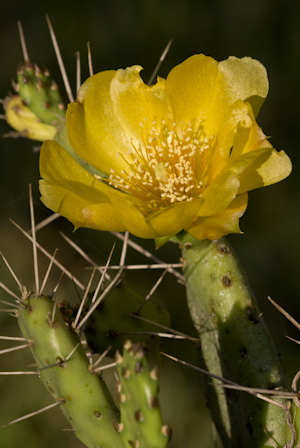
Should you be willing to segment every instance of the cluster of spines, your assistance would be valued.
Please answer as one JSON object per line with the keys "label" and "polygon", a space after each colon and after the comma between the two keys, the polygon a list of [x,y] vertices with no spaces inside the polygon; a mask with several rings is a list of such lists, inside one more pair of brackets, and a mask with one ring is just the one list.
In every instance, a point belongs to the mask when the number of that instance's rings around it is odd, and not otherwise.
{"label": "cluster of spines", "polygon": [[163,424],[158,401],[159,381],[159,376],[157,367],[150,369],[146,356],[146,351],[145,346],[141,343],[133,343],[126,339],[122,355],[117,351],[115,356],[118,372],[117,395],[121,411],[121,423],[115,423],[116,432],[120,433],[127,447],[134,448],[163,448],[167,447],[171,434],[170,426]]}

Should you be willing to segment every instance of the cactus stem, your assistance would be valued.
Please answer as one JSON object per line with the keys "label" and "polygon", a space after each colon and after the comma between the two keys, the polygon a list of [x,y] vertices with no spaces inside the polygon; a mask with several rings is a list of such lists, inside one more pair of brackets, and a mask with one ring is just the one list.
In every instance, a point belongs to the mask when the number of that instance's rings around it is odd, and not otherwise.
{"label": "cactus stem", "polygon": [[39,410],[26,415],[14,420],[7,424],[2,426],[0,426],[0,429],[7,427],[11,425],[19,422],[24,420],[41,413],[46,411],[52,408],[60,405],[64,403],[64,401],[65,401],[63,397],[60,397],[56,402],[43,408]]}
{"label": "cactus stem", "polygon": [[48,15],[46,15],[46,18],[51,37],[53,46],[54,48],[57,59],[61,73],[65,87],[67,95],[70,101],[70,102],[74,102],[74,98],[72,92],[68,78],[62,58],[55,34],[50,20]]}
{"label": "cactus stem", "polygon": [[57,358],[57,362],[53,364],[49,365],[46,366],[39,369],[39,371],[45,370],[49,368],[53,368],[54,367],[59,366],[63,368],[64,368],[66,363],[74,353],[81,344],[81,342],[79,342],[72,350],[67,357],[63,360],[61,358]]}

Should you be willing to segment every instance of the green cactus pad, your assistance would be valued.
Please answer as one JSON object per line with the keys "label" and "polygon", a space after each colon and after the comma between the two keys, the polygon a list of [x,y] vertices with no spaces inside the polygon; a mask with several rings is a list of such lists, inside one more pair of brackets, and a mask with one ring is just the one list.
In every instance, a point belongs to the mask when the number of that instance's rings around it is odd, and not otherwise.
{"label": "green cactus pad", "polygon": [[124,448],[125,444],[113,425],[119,420],[119,413],[104,382],[93,372],[80,342],[78,338],[66,324],[60,311],[57,308],[53,324],[52,317],[54,302],[48,297],[35,297],[32,293],[24,302],[28,308],[20,308],[18,315],[18,322],[23,335],[31,343],[31,349],[39,371],[41,380],[55,399],[63,402],[60,407],[65,416],[74,429],[76,436],[89,448]]}
{"label": "green cactus pad", "polygon": [[123,357],[118,351],[115,357],[117,364],[119,378],[117,388],[117,394],[121,410],[121,423],[116,426],[124,441],[127,448],[166,448],[170,439],[171,431],[169,426],[162,423],[162,419],[157,397],[159,388],[158,379],[158,368],[150,369],[146,357],[145,347],[140,343],[133,344],[128,340],[124,343]]}
{"label": "green cactus pad", "polygon": [[157,326],[147,323],[131,315],[136,314],[141,317],[165,326],[170,326],[170,317],[166,310],[159,305],[149,300],[142,308],[140,312],[138,312],[145,300],[143,295],[122,284],[116,288],[99,308],[95,310],[85,329],[85,333],[87,340],[93,347],[95,351],[101,353],[110,345],[111,345],[114,352],[122,349],[125,339],[129,337],[133,341],[148,341],[152,336],[145,334],[139,334],[135,336],[127,333],[132,333],[136,332],[141,333],[149,331],[156,332],[160,330]]}
{"label": "green cactus pad", "polygon": [[[280,362],[270,336],[262,318],[255,299],[233,250],[225,239],[211,241],[205,240],[199,241],[186,234],[178,234],[177,241],[182,245],[184,258],[186,262],[185,272],[188,302],[192,319],[201,339],[201,367],[213,373],[243,386],[266,389],[273,389],[286,386],[285,379]],[[225,448],[259,448],[271,446],[267,434],[280,446],[285,445],[285,436],[286,420],[284,411],[280,408],[243,392],[223,390],[223,388],[210,385],[218,380],[204,378],[205,392],[208,404]]]}

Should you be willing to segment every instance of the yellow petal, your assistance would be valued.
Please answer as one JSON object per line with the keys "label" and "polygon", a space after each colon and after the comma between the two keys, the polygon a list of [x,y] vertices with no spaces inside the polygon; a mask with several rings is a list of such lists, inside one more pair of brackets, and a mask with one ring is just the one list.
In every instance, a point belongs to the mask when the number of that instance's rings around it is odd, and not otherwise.
{"label": "yellow petal", "polygon": [[[250,105],[245,104],[242,100],[238,100],[228,108],[220,127],[218,134],[214,141],[206,158],[205,165],[203,170],[202,179],[208,185],[212,183],[224,170],[228,162],[229,158],[232,159],[244,151],[256,149],[255,146],[251,147],[251,145],[256,145],[258,148],[261,141],[258,142],[254,139],[258,136],[252,136],[251,129],[253,128],[255,121]],[[264,142],[266,142],[266,146],[270,146],[264,135]]]}
{"label": "yellow petal", "polygon": [[248,199],[247,193],[244,193],[236,198],[229,204],[227,208],[211,216],[203,217],[198,217],[187,229],[188,233],[199,240],[206,239],[214,240],[231,233],[240,233],[239,220],[246,210]]}
{"label": "yellow petal", "polygon": [[247,102],[245,106],[248,110],[248,117],[252,122],[252,126],[238,126],[238,130],[231,153],[231,158],[232,160],[243,154],[259,149],[268,148],[272,148],[272,146],[269,142],[268,139],[261,129],[257,124],[251,107]]}
{"label": "yellow petal", "polygon": [[[241,193],[265,186],[271,185],[284,179],[292,172],[292,164],[290,158],[286,155],[284,151],[278,152],[272,148],[268,148],[265,150],[257,150],[257,152],[261,152],[261,155],[255,159],[253,161],[246,169],[244,169],[240,177],[240,184],[239,193]],[[236,160],[236,164],[240,163]]]}
{"label": "yellow petal", "polygon": [[125,134],[129,140],[128,148],[139,148],[142,142],[145,146],[148,142],[143,140],[143,136],[150,132],[154,121],[159,128],[163,120],[167,120],[172,119],[172,111],[169,104],[166,100],[165,89],[165,81],[159,77],[156,84],[150,87],[144,83],[139,74],[142,68],[139,66],[135,66],[122,70],[118,70],[111,83],[110,94],[114,109],[114,112]]}
{"label": "yellow petal", "polygon": [[[109,175],[111,170],[115,168],[120,169],[126,169],[128,164],[120,157],[118,157],[118,153],[126,153],[130,144],[121,127],[115,115],[110,94],[110,84],[116,73],[115,71],[105,71],[88,78],[79,90],[76,103],[71,103],[68,107],[66,117],[69,140],[76,153],[83,159],[102,172]],[[123,145],[127,143],[128,147]]]}
{"label": "yellow petal", "polygon": [[200,200],[193,200],[193,201],[177,203],[162,210],[161,211],[150,216],[147,221],[151,227],[159,236],[163,236],[174,235],[178,233],[182,230],[187,228],[190,224],[196,217],[199,209],[200,204]]}
{"label": "yellow petal", "polygon": [[[77,227],[86,227],[97,228],[100,230],[109,230],[107,229],[122,231],[126,230],[119,219],[117,210],[113,207],[109,196],[111,193],[115,195],[126,196],[126,195],[111,188],[104,183],[98,180],[92,175],[78,164],[60,145],[53,141],[46,141],[42,146],[40,160],[40,173],[43,178],[40,182],[40,190],[42,194],[41,200],[46,206],[70,220]],[[88,207],[97,205],[97,213],[98,221],[92,218],[92,214]]]}
{"label": "yellow petal", "polygon": [[214,214],[226,208],[232,201],[236,196],[240,186],[240,182],[236,173],[232,172],[226,172],[221,175],[210,185],[206,189],[202,195],[200,199],[201,205],[198,212],[198,216],[209,216]]}
{"label": "yellow petal", "polygon": [[202,55],[196,55],[189,58],[171,70],[166,81],[166,93],[174,112],[174,119],[177,124],[183,123],[192,123],[196,128],[200,125],[204,125],[205,131],[209,137],[211,135],[216,135],[227,108],[233,101],[223,94],[225,93],[223,77],[219,74],[217,61],[209,57]]}
{"label": "yellow petal", "polygon": [[256,117],[268,93],[269,86],[266,69],[260,62],[249,57],[245,57],[241,59],[231,56],[226,60],[219,63],[219,70],[224,77],[225,81],[227,95],[231,97],[233,101],[240,99],[249,102]]}
{"label": "yellow petal", "polygon": [[149,218],[145,218],[132,201],[127,200],[116,195],[111,195],[110,197],[113,204],[118,213],[119,218],[128,231],[136,236],[148,239],[163,237],[170,235],[174,235],[182,230],[190,224],[196,217],[199,206],[199,201],[184,202],[175,204],[171,206],[167,207],[156,213],[151,214]]}
{"label": "yellow petal", "polygon": [[138,237],[148,239],[156,238],[161,235],[156,234],[153,230],[147,223],[143,215],[134,205],[129,195],[127,196],[128,198],[117,195],[111,195],[111,200],[115,210],[117,210],[118,216],[124,227],[131,233]]}
{"label": "yellow petal", "polygon": [[249,113],[249,108],[242,100],[238,100],[232,104],[228,110],[221,124],[218,134],[218,151],[226,163],[228,159],[231,152],[232,155],[232,148],[234,144],[238,130],[240,132],[243,130],[248,131],[248,136],[250,130],[253,125],[252,117]]}
{"label": "yellow petal", "polygon": [[39,183],[40,192],[42,193],[41,200],[45,206],[65,217],[74,225],[75,229],[81,227],[85,227],[98,230],[115,231],[121,232],[126,230],[118,218],[118,214],[111,204],[107,203],[89,205],[86,198],[84,199],[75,193],[43,179]]}

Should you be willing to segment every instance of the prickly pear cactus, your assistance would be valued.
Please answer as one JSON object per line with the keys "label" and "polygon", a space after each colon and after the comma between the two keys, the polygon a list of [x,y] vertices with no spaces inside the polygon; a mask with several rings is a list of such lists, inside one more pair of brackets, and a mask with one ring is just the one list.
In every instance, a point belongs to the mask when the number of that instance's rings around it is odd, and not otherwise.
{"label": "prickly pear cactus", "polygon": [[[113,351],[118,350],[115,357],[118,374],[117,393],[121,414],[117,408],[105,383],[97,374],[86,355],[71,318],[62,314],[49,297],[36,294],[25,295],[23,306],[18,309],[18,323],[23,334],[29,343],[42,381],[57,402],[78,438],[89,448],[166,448],[170,439],[170,427],[163,423],[158,401],[158,368],[149,368],[145,347],[141,341],[150,339],[157,323],[166,327],[170,325],[169,316],[162,308],[148,301],[145,306],[143,297],[121,284],[94,312],[85,325],[85,334],[88,342],[96,352],[102,352],[111,344]],[[210,372],[238,384],[254,388],[274,389],[286,387],[285,378],[268,332],[261,317],[255,300],[232,249],[225,240],[198,241],[183,232],[172,239],[182,246],[182,254],[186,264],[184,270],[188,303],[192,320],[201,340],[201,366]],[[297,414],[295,427],[291,424],[289,428],[298,429],[291,443],[286,444],[286,421],[292,418],[283,405],[284,400],[278,400],[278,406],[239,391],[224,391],[214,379],[205,382],[204,387],[208,404],[225,448],[260,448],[271,446],[290,448],[299,441],[298,420]],[[42,70],[24,56],[25,62],[19,65],[17,73],[18,83],[14,85],[17,95],[3,101],[6,120],[20,135],[41,141],[48,139],[54,140],[65,148],[73,158],[99,179],[106,177],[79,157],[71,147],[64,122],[65,108],[57,86],[52,80],[47,69]],[[172,233],[155,241],[158,247],[166,243]],[[128,340],[123,344],[128,333],[134,342]],[[70,167],[74,160],[66,157]],[[145,318],[153,324],[138,319]],[[53,36],[53,31],[50,23],[49,28]],[[85,307],[83,314],[89,311]]]}
{"label": "prickly pear cactus", "polygon": [[127,340],[124,345],[123,356],[118,351],[115,357],[118,368],[118,382],[117,389],[121,412],[121,423],[115,426],[125,442],[127,448],[166,448],[168,444],[171,433],[169,425],[163,425],[160,409],[158,403],[158,383],[159,375],[157,367],[150,370],[146,356],[146,350],[144,345],[140,343],[132,344],[131,340]]}
{"label": "prickly pear cactus", "polygon": [[[225,239],[210,241],[199,241],[187,235],[178,235],[186,264],[185,271],[188,303],[192,319],[201,340],[201,366],[211,372],[241,385],[265,389],[286,388],[286,382],[281,365],[268,331],[260,314],[256,301],[232,248]],[[285,444],[286,417],[283,409],[268,402],[262,401],[255,397],[238,391],[225,391],[219,386],[212,386],[209,379],[205,384],[205,391],[209,407],[225,447],[231,448],[262,447],[269,446],[268,435],[281,447]]]}
{"label": "prickly pear cactus", "polygon": [[31,345],[31,349],[39,371],[41,380],[55,399],[61,402],[61,410],[73,428],[77,437],[89,448],[124,448],[124,443],[114,426],[119,420],[119,413],[104,382],[93,372],[79,339],[66,324],[59,310],[53,315],[54,302],[49,297],[37,297],[33,294],[24,300],[25,307],[20,309],[18,315],[18,322],[23,335]]}

